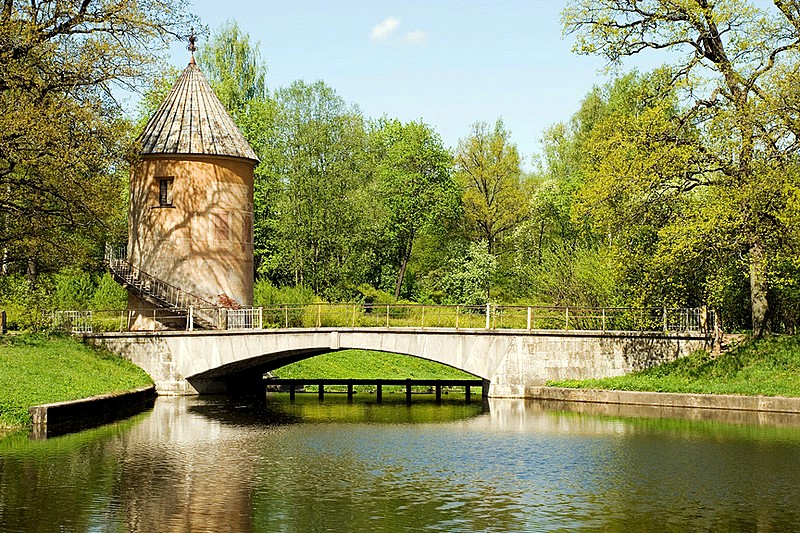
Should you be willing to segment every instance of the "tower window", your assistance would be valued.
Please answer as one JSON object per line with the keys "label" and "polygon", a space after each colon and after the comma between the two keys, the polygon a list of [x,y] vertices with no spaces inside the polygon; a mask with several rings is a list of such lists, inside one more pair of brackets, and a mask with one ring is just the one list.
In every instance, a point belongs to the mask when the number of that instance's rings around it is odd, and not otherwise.
{"label": "tower window", "polygon": [[160,178],[159,181],[159,207],[173,207],[173,193],[172,195],[174,178]]}
{"label": "tower window", "polygon": [[215,212],[213,214],[215,233],[215,239],[219,241],[226,241],[230,239],[230,225],[228,215],[226,212]]}

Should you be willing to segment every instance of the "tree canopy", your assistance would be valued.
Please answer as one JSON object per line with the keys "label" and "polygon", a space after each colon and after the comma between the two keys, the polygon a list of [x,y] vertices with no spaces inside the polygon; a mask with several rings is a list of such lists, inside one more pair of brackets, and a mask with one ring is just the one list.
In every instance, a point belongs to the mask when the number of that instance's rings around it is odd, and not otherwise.
{"label": "tree canopy", "polygon": [[0,219],[0,241],[6,265],[27,264],[31,275],[41,266],[53,267],[68,262],[80,262],[93,242],[96,250],[102,246],[103,234],[114,230],[114,222],[123,211],[122,194],[129,128],[114,97],[114,85],[137,87],[156,58],[157,43],[164,43],[173,36],[186,33],[192,20],[184,12],[184,3],[179,0],[114,0],[71,2],[57,1],[27,2],[4,0],[0,17]]}
{"label": "tree canopy", "polygon": [[[767,329],[770,309],[781,297],[774,292],[776,278],[772,261],[793,237],[781,214],[796,190],[797,138],[797,108],[785,103],[796,101],[797,85],[786,80],[796,80],[800,47],[800,16],[796,3],[775,0],[773,10],[758,8],[743,0],[708,1],[626,0],[575,0],[568,5],[563,15],[566,31],[576,34],[576,52],[603,55],[613,64],[648,50],[661,51],[670,62],[667,90],[678,89],[679,110],[653,108],[642,114],[626,117],[607,129],[606,149],[598,149],[598,174],[605,182],[595,188],[610,206],[615,198],[637,198],[638,207],[663,206],[673,197],[713,214],[726,246],[737,248],[747,259],[752,327],[759,334]],[[704,194],[700,189],[715,189]]]}

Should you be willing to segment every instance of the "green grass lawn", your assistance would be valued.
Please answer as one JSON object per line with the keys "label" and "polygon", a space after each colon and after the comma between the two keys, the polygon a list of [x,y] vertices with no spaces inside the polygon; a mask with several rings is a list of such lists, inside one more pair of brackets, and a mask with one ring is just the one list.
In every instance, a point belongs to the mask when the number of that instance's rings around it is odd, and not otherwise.
{"label": "green grass lawn", "polygon": [[88,397],[109,392],[129,390],[153,383],[144,371],[120,357],[86,345],[72,337],[32,334],[0,336],[0,428],[13,428],[24,427],[30,423],[29,406]]}
{"label": "green grass lawn", "polygon": [[780,396],[800,397],[800,336],[774,336],[758,340],[749,340],[721,355],[714,357],[704,352],[698,352],[670,363],[625,376],[604,379],[557,381],[548,382],[548,386],[594,389],[690,393]]}
{"label": "green grass lawn", "polygon": [[[454,368],[434,362],[410,356],[374,351],[352,350],[345,350],[320,355],[285,366],[274,371],[275,376],[285,379],[296,379],[300,378],[311,379],[408,379],[476,379],[472,375]],[[356,391],[372,390],[372,386],[355,386]],[[384,388],[388,391],[403,388],[399,386]],[[315,390],[311,385],[307,390]],[[338,390],[335,386],[329,390]],[[343,386],[338,388],[347,389]]]}

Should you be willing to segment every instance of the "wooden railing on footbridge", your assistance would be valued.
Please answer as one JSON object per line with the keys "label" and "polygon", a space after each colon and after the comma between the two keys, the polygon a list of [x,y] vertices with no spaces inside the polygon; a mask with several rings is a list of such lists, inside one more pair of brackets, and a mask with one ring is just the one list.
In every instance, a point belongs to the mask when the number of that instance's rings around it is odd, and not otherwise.
{"label": "wooden railing on footbridge", "polygon": [[[170,317],[166,314],[188,317],[186,329],[191,329],[192,319],[200,314],[207,316],[219,315],[218,330],[245,330],[267,328],[441,328],[472,330],[497,330],[502,329],[533,330],[592,331],[604,332],[619,331],[681,333],[697,334],[710,338],[718,334],[716,314],[704,308],[604,308],[484,305],[479,306],[407,304],[332,303],[310,303],[273,305],[249,309],[230,310],[202,307],[171,308],[149,312],[158,314],[154,321]],[[71,319],[68,324],[91,323],[81,331],[121,331],[127,329],[129,310],[62,312]]]}

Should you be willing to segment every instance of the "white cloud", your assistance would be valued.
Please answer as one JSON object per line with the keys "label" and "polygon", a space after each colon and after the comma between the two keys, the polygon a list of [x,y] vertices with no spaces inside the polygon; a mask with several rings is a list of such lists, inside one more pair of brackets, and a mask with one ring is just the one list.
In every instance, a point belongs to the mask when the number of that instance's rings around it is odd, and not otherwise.
{"label": "white cloud", "polygon": [[424,43],[427,39],[427,33],[422,30],[414,30],[416,31],[409,32],[405,35],[404,40],[405,43],[411,45],[418,45]]}
{"label": "white cloud", "polygon": [[371,32],[371,39],[374,41],[383,41],[387,40],[400,24],[400,19],[390,17],[383,20],[374,26]]}

